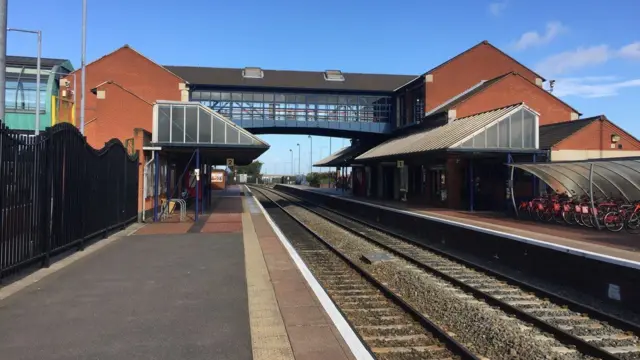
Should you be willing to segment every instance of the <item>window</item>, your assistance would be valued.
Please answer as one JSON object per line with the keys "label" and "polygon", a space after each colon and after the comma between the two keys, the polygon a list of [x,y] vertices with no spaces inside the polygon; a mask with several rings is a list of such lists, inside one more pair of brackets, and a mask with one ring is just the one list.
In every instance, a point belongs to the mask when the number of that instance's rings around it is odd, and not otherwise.
{"label": "window", "polygon": [[536,138],[537,134],[536,127],[536,115],[526,109],[521,109],[511,115],[491,124],[475,134],[459,146],[461,148],[494,148],[531,149],[536,148],[537,144]]}
{"label": "window", "polygon": [[273,93],[239,92],[232,93],[226,92],[211,92],[198,90],[199,94],[191,99],[199,102],[222,115],[236,121],[243,120],[262,121],[260,120],[281,121],[287,120],[296,121],[330,121],[353,122],[388,122],[392,111],[391,97],[387,96],[365,95],[344,95]]}
{"label": "window", "polygon": [[245,67],[242,71],[242,76],[245,78],[262,78],[264,77],[264,73],[262,69],[258,67]]}
{"label": "window", "polygon": [[[35,112],[36,106],[36,74],[28,73],[22,73],[6,72],[5,109],[20,112]],[[40,85],[40,111],[44,112],[46,108],[46,102],[48,75],[41,74]]]}
{"label": "window", "polygon": [[345,80],[344,76],[340,70],[329,70],[325,71],[324,76],[325,80],[330,81],[345,81]]}

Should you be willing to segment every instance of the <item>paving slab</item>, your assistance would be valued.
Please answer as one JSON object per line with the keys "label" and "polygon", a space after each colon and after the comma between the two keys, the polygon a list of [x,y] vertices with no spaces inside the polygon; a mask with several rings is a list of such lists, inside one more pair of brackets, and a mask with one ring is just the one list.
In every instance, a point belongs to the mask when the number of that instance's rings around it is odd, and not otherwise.
{"label": "paving slab", "polygon": [[0,356],[1,360],[83,359],[252,359],[242,236],[238,234],[225,234],[139,235],[123,239],[48,276],[0,302]]}

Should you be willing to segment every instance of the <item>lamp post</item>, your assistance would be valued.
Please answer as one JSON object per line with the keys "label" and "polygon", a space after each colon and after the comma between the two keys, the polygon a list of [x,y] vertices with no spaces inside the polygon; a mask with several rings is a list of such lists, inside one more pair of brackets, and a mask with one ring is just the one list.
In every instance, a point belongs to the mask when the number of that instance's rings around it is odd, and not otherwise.
{"label": "lamp post", "polygon": [[80,121],[80,131],[84,136],[85,118],[85,95],[86,73],[85,69],[86,67],[86,27],[87,9],[87,5],[86,0],[82,0],[82,28],[81,43],[82,41],[81,50],[81,98]]}
{"label": "lamp post", "polygon": [[298,160],[298,174],[301,175],[301,148],[299,143],[297,143],[299,155]]}
{"label": "lamp post", "polygon": [[[19,32],[37,34],[37,60],[36,71],[37,71],[36,78],[36,104],[35,129],[35,135],[39,135],[40,129],[40,90],[41,56],[41,52],[42,32],[39,30],[31,30],[12,28],[7,28],[7,31],[12,31]],[[0,69],[0,71],[5,72],[5,69]],[[4,105],[2,110],[4,113]],[[4,98],[4,92],[3,95]]]}
{"label": "lamp post", "polygon": [[313,149],[312,136],[310,135],[308,135],[308,137],[310,141],[310,171],[308,172],[312,173],[313,172],[312,169],[313,165],[312,158]]}
{"label": "lamp post", "polygon": [[294,168],[293,157],[293,150],[291,149],[289,149],[291,156],[291,172],[293,176],[294,171],[293,166]]}
{"label": "lamp post", "polygon": [[0,28],[3,29],[0,33],[0,103],[0,120],[3,121],[5,120],[5,106],[6,84],[6,53],[7,37],[6,31],[3,30],[7,28],[7,12],[8,0],[0,0]]}

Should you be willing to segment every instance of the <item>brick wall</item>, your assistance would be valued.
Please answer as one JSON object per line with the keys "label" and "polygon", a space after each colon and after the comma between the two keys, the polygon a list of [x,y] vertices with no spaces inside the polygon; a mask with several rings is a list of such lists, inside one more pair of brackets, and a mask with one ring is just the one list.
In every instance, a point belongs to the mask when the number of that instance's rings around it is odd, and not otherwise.
{"label": "brick wall", "polygon": [[517,72],[535,84],[537,76],[532,71],[521,65],[511,58],[487,43],[481,43],[458,57],[439,67],[430,73],[433,81],[426,83],[426,110],[428,111],[483,80],[488,80],[512,71]]}
{"label": "brick wall", "polygon": [[88,121],[85,125],[85,134],[89,143],[95,148],[101,148],[108,141],[113,138],[119,139],[124,143],[125,140],[133,136],[134,128],[144,129],[150,131],[152,127],[153,106],[151,102],[136,96],[118,84],[112,83],[108,83],[100,86],[97,90],[103,91],[105,99],[99,99],[96,95],[92,94],[95,112],[98,116]]}
{"label": "brick wall", "polygon": [[574,111],[567,105],[555,97],[526,79],[516,74],[512,74],[490,86],[486,89],[476,94],[457,106],[455,115],[459,118],[521,102],[525,102],[527,105],[540,114],[540,125],[545,125],[572,120],[571,115]]}
{"label": "brick wall", "polygon": [[[178,85],[184,81],[127,46],[125,46],[87,65],[86,70],[85,115],[85,124],[89,122],[95,122],[98,117],[103,124],[108,121],[117,128],[121,128],[117,123],[123,121],[121,116],[131,111],[126,107],[126,103],[121,104],[119,112],[114,112],[111,107],[109,114],[100,113],[97,97],[91,93],[91,89],[107,81],[112,81],[124,87],[140,97],[150,102],[158,100],[181,100],[181,94]],[[89,142],[93,144],[103,143],[104,138],[118,137],[114,135],[110,137],[106,129],[93,133],[89,131],[87,126],[85,133]],[[78,88],[77,99],[80,104],[80,82],[78,77],[77,84]],[[66,78],[71,82],[71,89],[73,86],[72,75]],[[131,137],[131,132],[135,126],[129,126],[129,137]],[[76,114],[79,121],[80,115],[79,105]],[[80,71],[76,70],[76,76],[80,77]],[[149,120],[149,127],[143,127],[147,130],[151,131]]]}
{"label": "brick wall", "polygon": [[[574,134],[554,146],[552,150],[604,150],[617,151],[636,151],[640,150],[640,142],[632,136],[623,131],[617,126],[608,120],[602,120],[593,122]],[[611,135],[616,134],[620,136],[620,141],[617,143],[622,145],[622,149],[611,149]]]}

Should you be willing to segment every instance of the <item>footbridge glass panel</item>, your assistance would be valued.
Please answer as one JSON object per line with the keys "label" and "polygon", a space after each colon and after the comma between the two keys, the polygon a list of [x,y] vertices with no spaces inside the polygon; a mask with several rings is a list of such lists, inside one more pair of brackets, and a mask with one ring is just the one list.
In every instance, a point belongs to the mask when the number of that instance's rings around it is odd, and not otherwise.
{"label": "footbridge glass panel", "polygon": [[153,143],[208,145],[229,145],[258,146],[263,147],[268,145],[257,137],[211,109],[195,102],[159,102],[154,106]]}
{"label": "footbridge glass panel", "polygon": [[392,105],[392,97],[380,95],[340,95],[305,93],[243,92],[217,91],[193,91],[190,100],[199,102],[233,121],[244,128],[259,132],[261,128],[266,132],[270,129],[287,127],[292,128],[322,128],[355,132],[385,133],[391,131]]}

